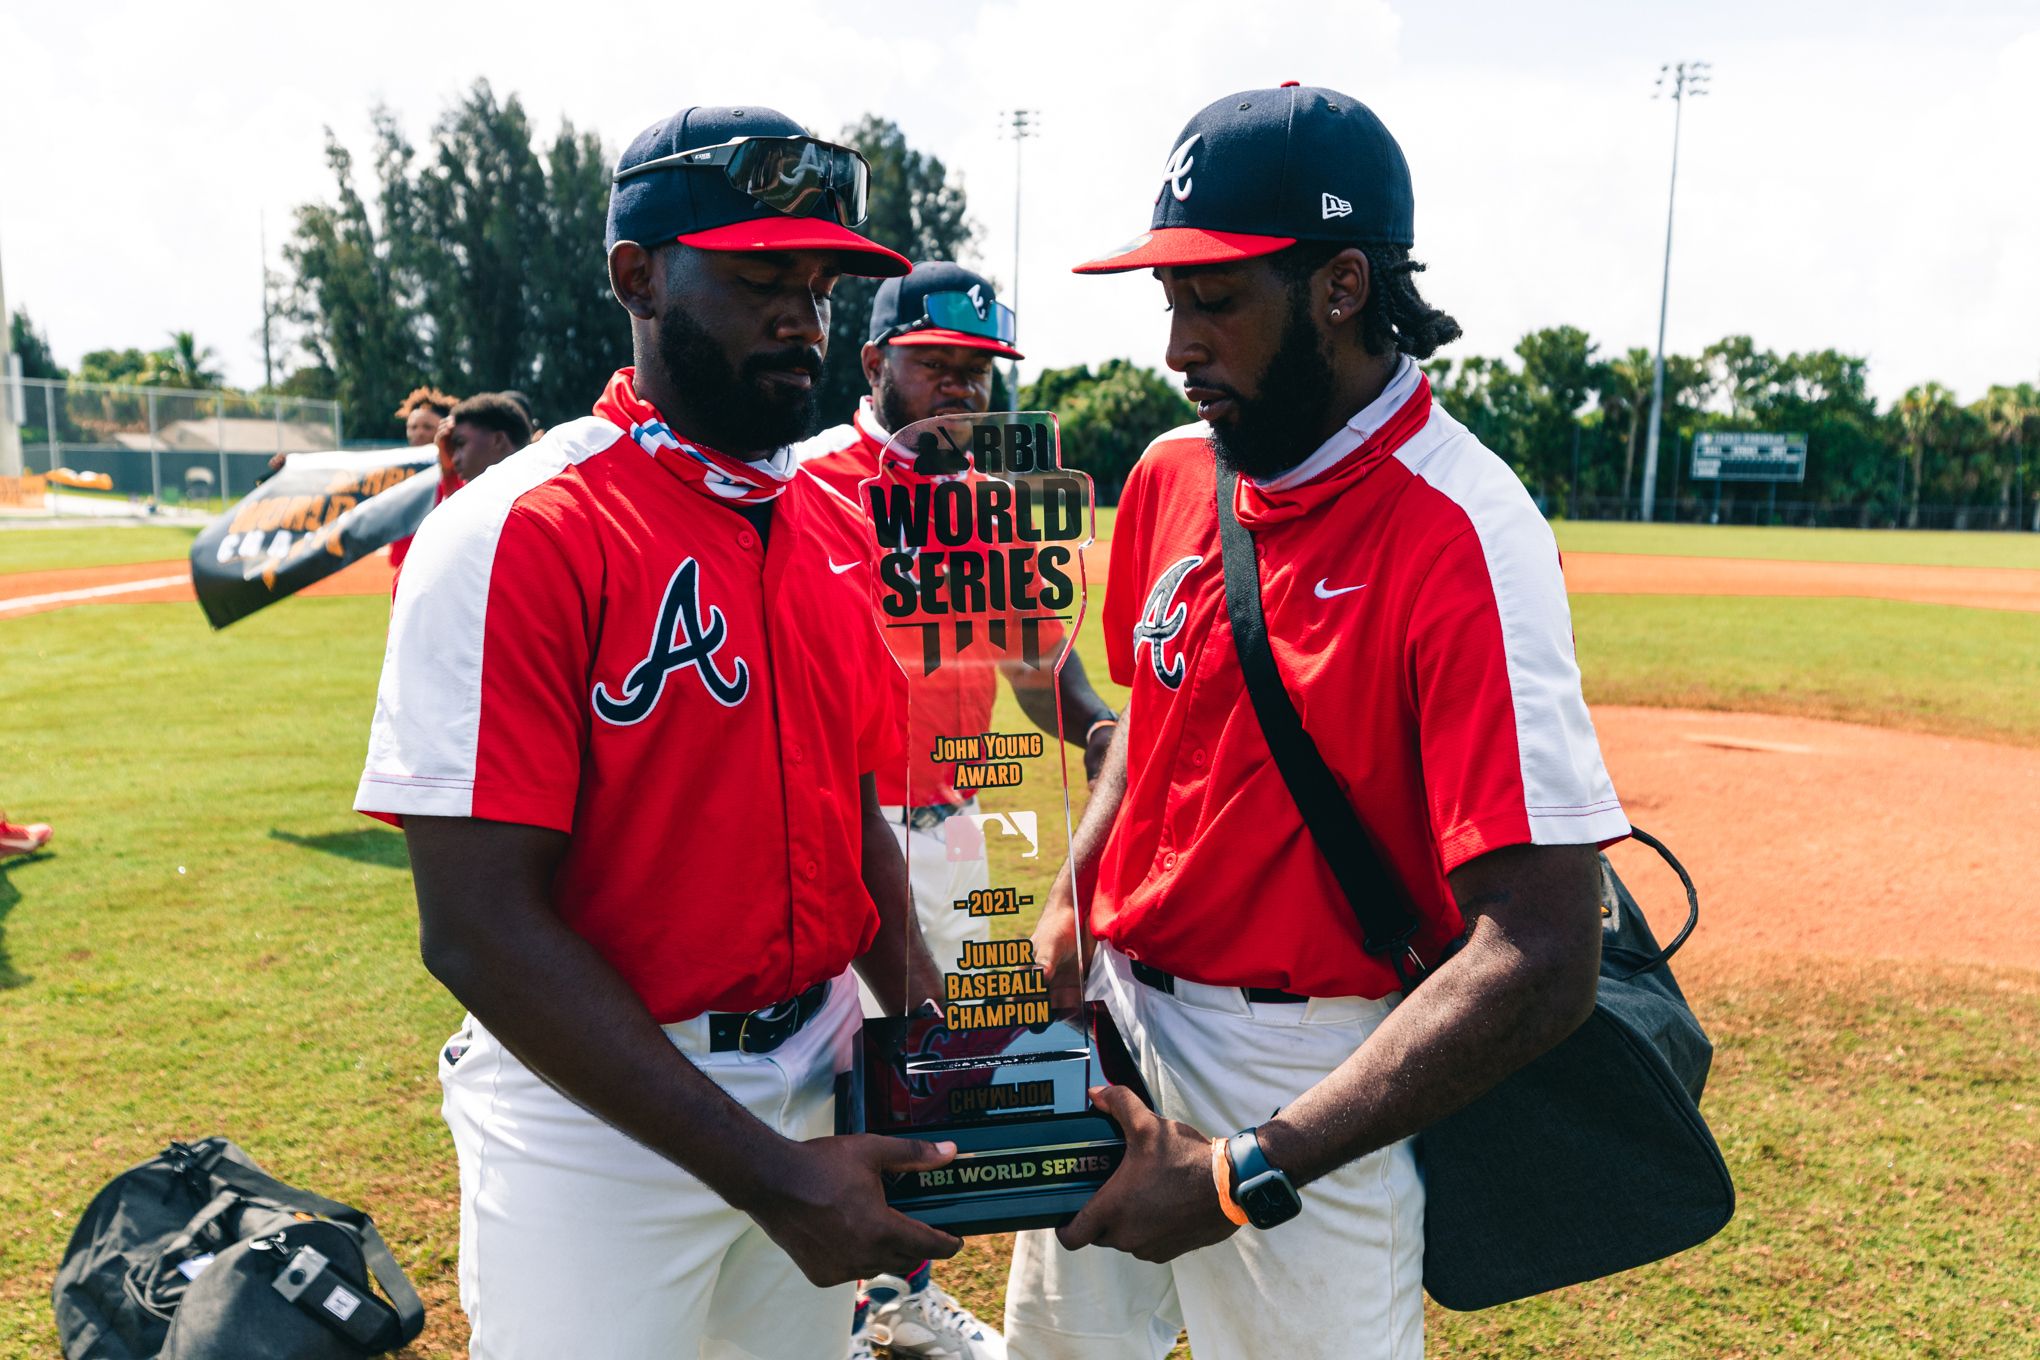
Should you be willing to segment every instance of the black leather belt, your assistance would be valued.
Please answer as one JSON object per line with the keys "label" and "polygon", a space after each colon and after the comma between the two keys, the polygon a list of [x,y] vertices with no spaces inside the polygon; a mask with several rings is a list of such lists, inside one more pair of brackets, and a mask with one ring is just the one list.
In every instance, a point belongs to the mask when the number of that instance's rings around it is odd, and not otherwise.
{"label": "black leather belt", "polygon": [[[1175,994],[1177,979],[1164,971],[1134,960],[1129,960],[1133,976],[1145,985],[1171,995]],[[1288,1004],[1302,1004],[1311,1001],[1310,997],[1272,988],[1243,987],[1239,989],[1249,1003]]]}
{"label": "black leather belt", "polygon": [[824,980],[791,999],[760,1010],[744,1013],[709,1013],[711,1053],[734,1051],[755,1055],[770,1054],[800,1031],[822,1008],[828,996],[830,981]]}

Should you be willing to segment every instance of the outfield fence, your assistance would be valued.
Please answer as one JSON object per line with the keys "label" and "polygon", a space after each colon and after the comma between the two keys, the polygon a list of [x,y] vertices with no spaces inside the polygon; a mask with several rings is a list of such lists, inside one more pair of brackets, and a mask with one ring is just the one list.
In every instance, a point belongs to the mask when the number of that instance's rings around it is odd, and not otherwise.
{"label": "outfield fence", "polygon": [[341,407],[336,401],[248,395],[232,391],[129,386],[59,379],[0,379],[19,429],[25,473],[48,475],[60,469],[110,476],[114,493],[170,504],[218,498],[225,504],[251,488],[266,474],[274,454],[335,450],[341,446]]}

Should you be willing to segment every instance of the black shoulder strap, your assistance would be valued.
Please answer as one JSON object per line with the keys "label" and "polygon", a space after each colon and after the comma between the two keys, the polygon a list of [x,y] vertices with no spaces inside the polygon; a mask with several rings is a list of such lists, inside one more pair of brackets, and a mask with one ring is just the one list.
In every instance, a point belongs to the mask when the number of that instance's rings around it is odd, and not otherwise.
{"label": "black shoulder strap", "polygon": [[1276,666],[1265,626],[1255,543],[1233,512],[1238,472],[1220,467],[1216,494],[1227,610],[1246,685],[1273,759],[1313,838],[1360,923],[1366,952],[1389,958],[1407,994],[1427,971],[1409,941],[1421,923],[1405,904],[1404,894],[1382,859],[1313,740],[1304,727]]}
{"label": "black shoulder strap", "polygon": [[220,1156],[207,1169],[207,1174],[221,1186],[264,1199],[293,1210],[320,1215],[357,1230],[366,1264],[395,1309],[401,1330],[402,1344],[408,1344],[421,1333],[425,1318],[424,1305],[378,1232],[370,1216],[354,1207],[281,1182],[261,1171]]}

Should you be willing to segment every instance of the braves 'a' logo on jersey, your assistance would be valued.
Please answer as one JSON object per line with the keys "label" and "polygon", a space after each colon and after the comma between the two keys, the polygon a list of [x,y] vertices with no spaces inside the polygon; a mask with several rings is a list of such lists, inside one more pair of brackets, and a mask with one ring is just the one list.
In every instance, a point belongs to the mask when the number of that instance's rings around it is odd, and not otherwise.
{"label": "braves 'a' logo on jersey", "polygon": [[1174,596],[1182,580],[1205,559],[1200,555],[1190,555],[1177,560],[1157,579],[1148,596],[1141,616],[1133,630],[1135,657],[1137,661],[1142,647],[1148,648],[1150,664],[1158,681],[1171,690],[1178,689],[1184,677],[1185,663],[1180,646],[1172,663],[1166,659],[1165,645],[1181,633],[1187,618],[1187,604],[1175,602]]}
{"label": "braves 'a' logo on jersey", "polygon": [[[713,659],[726,640],[727,624],[721,609],[710,605],[705,626],[701,615],[697,561],[690,556],[677,567],[666,588],[657,624],[645,659],[632,668],[623,681],[621,698],[613,697],[599,680],[592,693],[592,703],[597,716],[614,725],[633,725],[649,715],[659,700],[669,673],[683,667],[694,666],[709,695],[728,708],[741,703],[748,693],[748,666],[742,658],[734,658],[734,677],[726,680]],[[674,645],[679,634],[684,634],[684,642]]]}

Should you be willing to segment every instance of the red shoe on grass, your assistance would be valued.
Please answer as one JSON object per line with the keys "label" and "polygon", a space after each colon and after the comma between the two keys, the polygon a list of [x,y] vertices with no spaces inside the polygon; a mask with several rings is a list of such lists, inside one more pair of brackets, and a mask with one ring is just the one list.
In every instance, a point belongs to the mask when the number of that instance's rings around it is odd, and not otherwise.
{"label": "red shoe on grass", "polygon": [[15,825],[6,821],[4,812],[0,812],[0,854],[11,855],[31,853],[46,844],[53,836],[53,828],[48,824]]}

